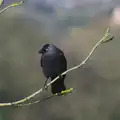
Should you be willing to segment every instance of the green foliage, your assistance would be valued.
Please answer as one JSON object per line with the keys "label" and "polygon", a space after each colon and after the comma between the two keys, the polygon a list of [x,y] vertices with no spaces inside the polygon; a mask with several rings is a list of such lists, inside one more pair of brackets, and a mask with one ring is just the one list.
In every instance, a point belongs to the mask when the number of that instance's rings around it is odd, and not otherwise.
{"label": "green foliage", "polygon": [[61,92],[62,93],[58,93],[55,95],[67,95],[71,93],[73,93],[71,92],[75,89],[74,88],[71,88],[67,89]]}
{"label": "green foliage", "polygon": [[3,0],[0,0],[0,8],[2,6],[3,2]]}

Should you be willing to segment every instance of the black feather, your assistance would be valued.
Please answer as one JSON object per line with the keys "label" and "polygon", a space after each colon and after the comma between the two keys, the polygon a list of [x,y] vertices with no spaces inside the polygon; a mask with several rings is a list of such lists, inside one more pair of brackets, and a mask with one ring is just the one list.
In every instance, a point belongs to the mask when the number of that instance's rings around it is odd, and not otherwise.
{"label": "black feather", "polygon": [[[43,72],[46,77],[47,78],[51,78],[52,81],[55,77],[56,77],[60,75],[62,72],[66,71],[67,67],[67,61],[62,50],[61,50],[54,45],[50,44],[45,44],[47,45],[44,45],[40,51],[41,55],[42,53],[41,60],[41,66],[43,70]],[[59,93],[67,88],[65,87],[64,83],[64,80],[66,75],[65,75],[63,76],[62,76],[56,81],[51,85],[51,90],[53,94],[58,93]]]}

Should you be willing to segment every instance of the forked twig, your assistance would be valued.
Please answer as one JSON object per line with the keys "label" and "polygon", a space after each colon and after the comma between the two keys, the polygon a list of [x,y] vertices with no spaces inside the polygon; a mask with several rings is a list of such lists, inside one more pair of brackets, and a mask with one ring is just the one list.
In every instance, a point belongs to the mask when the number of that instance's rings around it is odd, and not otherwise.
{"label": "forked twig", "polygon": [[[95,51],[97,47],[103,43],[105,43],[109,41],[113,40],[114,37],[112,37],[114,36],[110,37],[110,30],[108,27],[107,30],[106,29],[105,34],[102,38],[102,39],[99,40],[92,49],[88,55],[81,63],[76,66],[69,69],[61,74],[62,75],[64,75],[71,71],[75,70],[86,64],[86,63],[92,55],[94,51]],[[0,103],[0,107],[9,106],[24,106],[24,103],[30,100],[40,93],[44,91],[44,89],[42,88],[40,89],[34,93],[29,96],[18,101],[6,103]],[[55,81],[59,79],[59,76],[57,77],[53,80],[46,85],[49,86],[55,82]],[[62,93],[63,95],[72,91],[73,90],[71,87],[71,89],[64,91],[66,92],[63,91]],[[33,102],[34,103],[32,104],[37,103],[41,101],[37,101]],[[31,103],[26,104],[29,105],[33,103]]]}

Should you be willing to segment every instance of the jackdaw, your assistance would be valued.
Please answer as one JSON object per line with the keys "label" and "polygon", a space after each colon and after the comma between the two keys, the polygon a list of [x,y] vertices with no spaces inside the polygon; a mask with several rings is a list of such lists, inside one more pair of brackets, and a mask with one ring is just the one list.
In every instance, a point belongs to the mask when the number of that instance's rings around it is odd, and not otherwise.
{"label": "jackdaw", "polygon": [[59,76],[59,79],[54,82],[51,86],[51,90],[53,94],[60,93],[62,91],[66,90],[66,88],[64,84],[64,80],[66,75],[61,76],[61,73],[67,70],[67,61],[62,50],[61,50],[54,45],[52,44],[45,44],[39,51],[40,54],[42,54],[40,62],[42,69],[44,74],[47,79],[45,82],[45,87],[47,83],[47,80],[50,78],[52,80],[58,76]]}

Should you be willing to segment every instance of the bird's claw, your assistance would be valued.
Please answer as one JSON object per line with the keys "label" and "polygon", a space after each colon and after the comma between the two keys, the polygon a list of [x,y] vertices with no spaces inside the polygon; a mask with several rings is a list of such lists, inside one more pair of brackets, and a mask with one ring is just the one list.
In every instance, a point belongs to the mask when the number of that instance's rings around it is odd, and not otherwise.
{"label": "bird's claw", "polygon": [[45,83],[44,88],[47,92],[48,91],[48,87]]}

